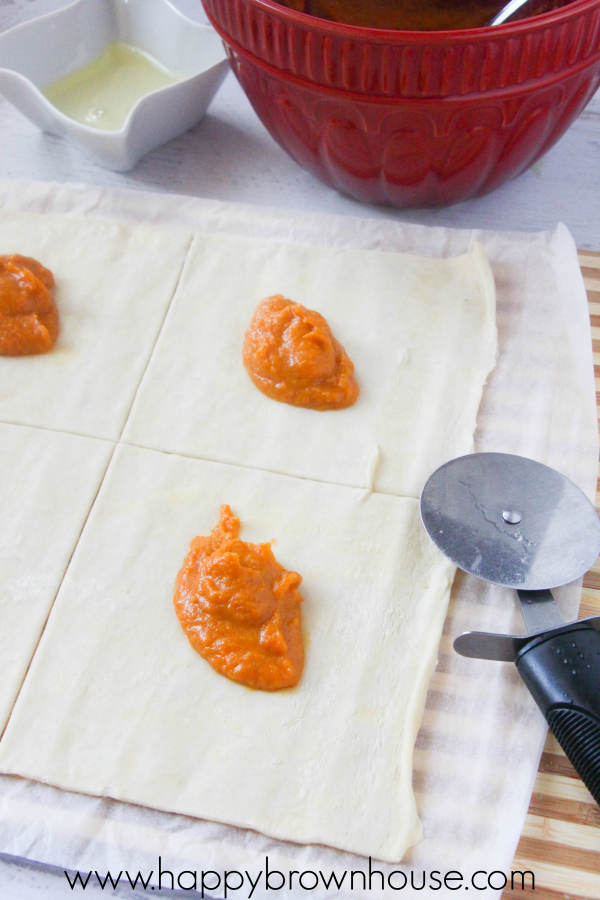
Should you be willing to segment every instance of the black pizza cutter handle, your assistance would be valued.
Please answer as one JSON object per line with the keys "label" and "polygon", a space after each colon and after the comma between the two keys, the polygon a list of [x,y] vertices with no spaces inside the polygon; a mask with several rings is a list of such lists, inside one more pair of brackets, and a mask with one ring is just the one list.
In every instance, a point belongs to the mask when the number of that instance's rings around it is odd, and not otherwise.
{"label": "black pizza cutter handle", "polygon": [[515,658],[517,669],[547,721],[550,729],[596,802],[600,806],[600,632],[585,623],[574,623],[557,631],[535,636],[520,649]]}

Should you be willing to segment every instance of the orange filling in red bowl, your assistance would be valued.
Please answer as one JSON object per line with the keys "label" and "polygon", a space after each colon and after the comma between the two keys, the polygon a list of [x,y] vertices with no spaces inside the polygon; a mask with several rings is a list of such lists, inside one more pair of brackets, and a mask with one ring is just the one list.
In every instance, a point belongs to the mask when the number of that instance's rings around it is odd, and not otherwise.
{"label": "orange filling in red bowl", "polygon": [[[357,26],[396,30],[415,30],[420,31],[466,29],[485,26],[505,5],[509,0],[277,0],[280,4],[292,9],[329,20]],[[539,0],[533,5],[529,2],[525,16],[537,15],[563,6],[568,0]]]}

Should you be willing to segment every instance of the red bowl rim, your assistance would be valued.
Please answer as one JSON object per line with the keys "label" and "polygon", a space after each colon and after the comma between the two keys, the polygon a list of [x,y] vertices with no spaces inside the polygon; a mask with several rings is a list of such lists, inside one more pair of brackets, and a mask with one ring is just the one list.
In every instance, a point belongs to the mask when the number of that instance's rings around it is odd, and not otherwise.
{"label": "red bowl rim", "polygon": [[519,34],[549,25],[558,24],[580,12],[600,6],[600,0],[573,0],[564,7],[511,23],[506,23],[493,27],[485,26],[468,29],[440,30],[428,31],[379,29],[334,22],[291,9],[271,0],[245,0],[252,6],[266,11],[297,25],[308,27],[312,30],[339,37],[379,41],[384,40],[389,43],[424,42],[430,43],[439,41],[456,40],[495,35],[503,37]]}

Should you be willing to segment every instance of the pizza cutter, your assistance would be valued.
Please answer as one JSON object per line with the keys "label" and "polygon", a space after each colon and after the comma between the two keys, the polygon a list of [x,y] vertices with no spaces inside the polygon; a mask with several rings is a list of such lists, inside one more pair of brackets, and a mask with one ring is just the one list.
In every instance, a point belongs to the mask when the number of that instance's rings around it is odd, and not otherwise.
{"label": "pizza cutter", "polygon": [[591,567],[600,553],[600,520],[593,506],[576,485],[555,470],[527,458],[503,453],[479,453],[454,459],[437,470],[428,480],[421,495],[421,514],[424,527],[437,547],[463,570],[486,581],[516,589],[528,634],[513,635],[472,632],[461,634],[454,642],[454,649],[465,657],[514,662],[559,743],[596,801],[600,806],[600,615],[565,623],[550,589],[574,581]]}

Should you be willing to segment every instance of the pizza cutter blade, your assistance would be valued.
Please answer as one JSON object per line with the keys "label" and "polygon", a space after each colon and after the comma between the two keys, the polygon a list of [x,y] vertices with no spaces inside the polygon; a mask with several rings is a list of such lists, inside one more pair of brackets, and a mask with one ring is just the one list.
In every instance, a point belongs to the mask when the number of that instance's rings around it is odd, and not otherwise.
{"label": "pizza cutter blade", "polygon": [[421,492],[421,516],[425,529],[437,547],[461,569],[489,582],[517,590],[527,631],[524,636],[470,632],[457,637],[453,648],[463,656],[502,661],[514,661],[520,674],[569,759],[600,806],[600,615],[566,624],[549,589],[574,581],[591,567],[600,553],[600,520],[591,502],[572,482],[553,469],[523,457],[497,453],[478,453],[452,460],[434,472]]}

